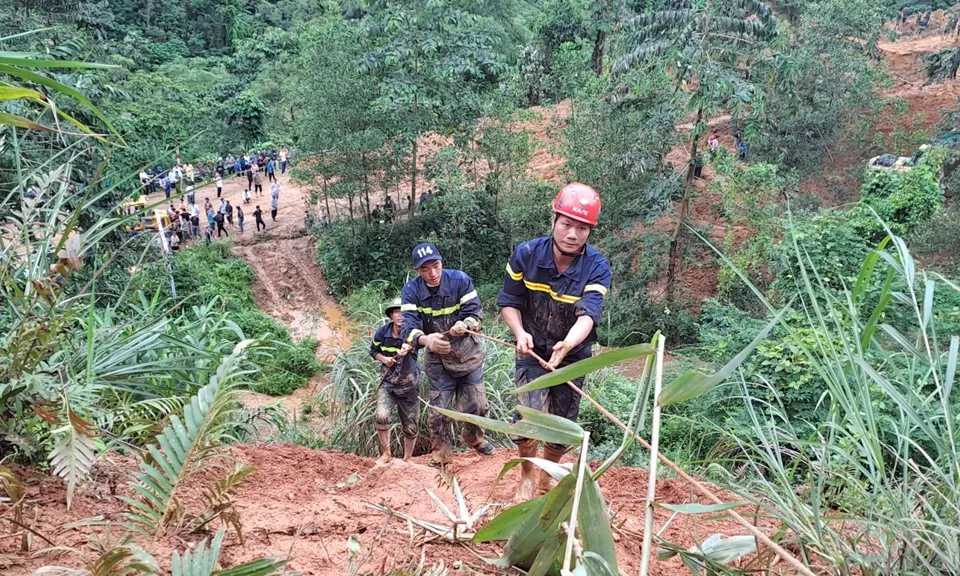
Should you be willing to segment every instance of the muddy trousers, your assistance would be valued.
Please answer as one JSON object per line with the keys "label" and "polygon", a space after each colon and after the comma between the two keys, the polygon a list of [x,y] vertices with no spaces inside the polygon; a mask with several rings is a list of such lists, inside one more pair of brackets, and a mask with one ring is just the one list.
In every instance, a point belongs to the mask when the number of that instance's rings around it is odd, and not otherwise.
{"label": "muddy trousers", "polygon": [[[519,405],[563,417],[576,423],[579,413],[581,397],[566,384],[560,384],[554,386],[533,391],[520,393],[517,399]],[[516,361],[516,386],[519,388],[546,374],[547,370],[529,357]],[[560,444],[550,443],[544,443],[550,448],[561,453],[565,452],[569,447]],[[529,440],[519,436],[511,436],[511,440],[518,445],[525,443]],[[584,389],[584,376],[571,381],[579,388]],[[521,418],[519,413],[514,413],[513,422],[518,422]],[[572,360],[561,363],[561,367],[571,364]]]}
{"label": "muddy trousers", "polygon": [[[431,406],[447,409],[454,409],[461,412],[485,417],[489,409],[483,382],[483,367],[479,368],[462,377],[453,377],[438,363],[426,363],[425,368],[429,382],[429,401]],[[435,411],[431,411],[429,418],[432,448],[441,458],[450,456],[454,445],[453,420]],[[484,442],[483,430],[476,425],[463,423],[461,427],[461,436],[468,447],[476,447]]]}
{"label": "muddy trousers", "polygon": [[400,424],[401,432],[405,438],[415,438],[418,434],[419,404],[419,386],[414,385],[404,389],[396,389],[382,385],[378,389],[375,422],[375,429],[380,430],[390,430],[392,426],[393,415],[396,411]]}

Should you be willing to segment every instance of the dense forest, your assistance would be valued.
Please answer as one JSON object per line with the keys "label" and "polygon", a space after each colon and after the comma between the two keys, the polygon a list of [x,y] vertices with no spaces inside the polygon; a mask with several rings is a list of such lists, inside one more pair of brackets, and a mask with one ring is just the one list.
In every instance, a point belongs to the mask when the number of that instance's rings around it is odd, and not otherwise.
{"label": "dense forest", "polygon": [[[447,0],[157,0],[11,1],[0,8],[0,439],[0,565],[28,573],[44,565],[82,566],[91,574],[173,573],[260,574],[316,567],[268,547],[222,556],[255,512],[238,504],[261,463],[231,457],[228,449],[266,440],[366,457],[376,454],[373,411],[379,374],[367,351],[387,303],[411,276],[410,248],[423,241],[439,245],[446,265],[473,278],[492,338],[511,339],[495,305],[507,260],[518,242],[549,234],[551,202],[562,185],[578,180],[596,188],[604,206],[589,241],[608,258],[614,275],[597,335],[604,354],[594,358],[579,422],[561,431],[584,455],[537,508],[509,507],[474,535],[460,485],[445,479],[475,542],[509,540],[502,561],[542,575],[571,567],[562,520],[583,503],[575,564],[586,575],[645,569],[653,524],[610,521],[617,492],[599,480],[614,465],[646,468],[656,483],[656,460],[638,439],[654,437],[671,473],[707,479],[726,501],[661,506],[656,515],[663,573],[769,573],[781,560],[812,574],[960,574],[960,413],[953,388],[960,351],[960,101],[960,5],[902,0]],[[148,222],[195,188],[210,197],[222,159],[283,152],[281,219],[220,242],[218,232],[173,250]],[[491,438],[508,452],[515,404],[512,350],[489,339],[484,343]],[[343,541],[342,556],[315,573],[440,574],[452,552],[430,553],[442,570],[357,563],[383,558],[366,526],[320,531]],[[48,535],[32,480],[45,473],[64,486],[63,505],[102,515],[94,524],[124,536]],[[757,527],[722,541],[696,525],[739,508]],[[143,184],[140,174],[161,177],[179,162],[191,165],[189,187],[166,196]],[[280,403],[251,404],[249,394],[309,398],[290,413]],[[298,284],[288,269],[302,252],[319,280]],[[302,304],[337,338],[299,328]],[[88,509],[103,483],[111,484],[109,512]],[[695,519],[682,538],[665,531],[677,514]],[[417,456],[428,450],[427,411],[422,412]],[[348,478],[318,491],[344,492],[369,472]],[[53,559],[34,554],[39,547],[68,548],[76,549]],[[203,466],[222,458],[230,463],[215,479]],[[479,498],[479,476],[456,472]],[[230,174],[229,193],[239,195],[245,178]]]}

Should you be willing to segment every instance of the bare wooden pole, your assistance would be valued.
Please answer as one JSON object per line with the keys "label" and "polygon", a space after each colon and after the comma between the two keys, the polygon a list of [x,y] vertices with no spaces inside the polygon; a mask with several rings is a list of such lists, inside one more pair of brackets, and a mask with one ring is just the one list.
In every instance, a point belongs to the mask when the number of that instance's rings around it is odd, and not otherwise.
{"label": "bare wooden pole", "polygon": [[662,386],[664,354],[665,338],[661,334],[657,338],[657,362],[655,370],[654,404],[652,417],[651,432],[652,449],[650,453],[648,485],[641,559],[639,576],[648,576],[653,533],[654,511],[654,506],[656,498],[657,467],[659,447],[661,407],[659,403]]}
{"label": "bare wooden pole", "polygon": [[[568,380],[566,384],[582,397],[596,407],[599,411],[616,425],[629,434],[640,444],[650,451],[656,454],[657,458],[694,488],[699,493],[716,504],[724,504],[722,500],[699,481],[691,476],[676,464],[658,451],[647,441],[635,433],[618,418],[611,413],[581,389]],[[746,519],[735,511],[731,509],[724,512],[758,539],[773,550],[779,557],[806,576],[817,576],[814,572]],[[516,348],[515,344],[484,334],[468,330],[469,333],[511,348]],[[551,367],[541,358],[531,351],[530,355],[537,360],[549,371],[557,370]]]}

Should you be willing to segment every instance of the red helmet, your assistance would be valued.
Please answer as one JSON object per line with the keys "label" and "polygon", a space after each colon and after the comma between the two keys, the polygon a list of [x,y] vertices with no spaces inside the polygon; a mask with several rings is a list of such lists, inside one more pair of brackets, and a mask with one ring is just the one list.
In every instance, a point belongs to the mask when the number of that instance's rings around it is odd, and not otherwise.
{"label": "red helmet", "polygon": [[601,201],[598,193],[591,187],[578,182],[573,182],[563,187],[559,192],[553,204],[553,212],[593,226],[597,225],[601,207]]}

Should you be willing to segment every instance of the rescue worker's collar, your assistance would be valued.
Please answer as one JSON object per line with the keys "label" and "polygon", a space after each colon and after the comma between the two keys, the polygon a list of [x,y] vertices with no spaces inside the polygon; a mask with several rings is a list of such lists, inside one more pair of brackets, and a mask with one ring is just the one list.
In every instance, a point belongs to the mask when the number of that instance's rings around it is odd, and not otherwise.
{"label": "rescue worker's collar", "polygon": [[559,253],[563,256],[572,258],[576,258],[580,256],[585,252],[586,242],[578,252],[565,252],[557,242],[551,233],[551,239],[552,247],[555,247]]}
{"label": "rescue worker's collar", "polygon": [[585,262],[589,243],[585,243],[578,254],[564,272],[561,275],[555,261],[553,250],[553,239],[552,235],[543,238],[547,240],[541,244],[537,255],[536,265],[540,268],[551,270],[554,275],[567,276],[571,278],[577,278]]}
{"label": "rescue worker's collar", "polygon": [[[430,289],[431,289],[423,278],[418,275],[417,278],[417,282],[418,298],[425,299],[431,297]],[[432,288],[436,290],[437,295],[442,294],[446,295],[444,288],[449,286],[449,282],[446,282],[448,271],[447,269],[442,269],[440,282],[438,286]]]}

